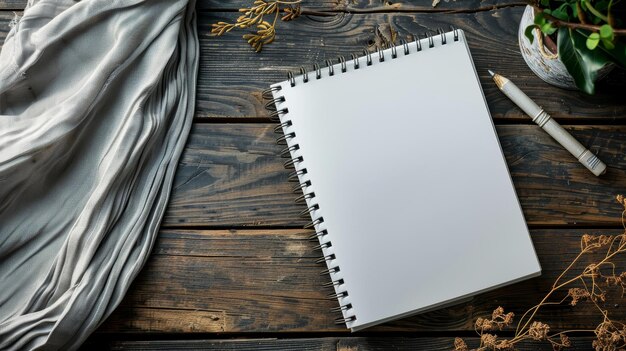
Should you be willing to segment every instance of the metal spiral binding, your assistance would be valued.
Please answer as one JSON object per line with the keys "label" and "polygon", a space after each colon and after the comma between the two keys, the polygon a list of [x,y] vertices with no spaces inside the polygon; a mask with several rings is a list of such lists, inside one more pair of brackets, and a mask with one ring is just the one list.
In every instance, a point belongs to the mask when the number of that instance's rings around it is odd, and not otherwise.
{"label": "metal spiral binding", "polygon": [[284,162],[284,168],[288,169],[295,168],[295,164],[303,162],[303,157],[299,156],[300,157],[292,158]]}
{"label": "metal spiral binding", "polygon": [[317,204],[313,204],[315,205],[309,206],[304,210],[301,211],[300,214],[301,217],[309,218],[311,216],[311,212],[318,210],[319,210],[319,205]]}
{"label": "metal spiral binding", "polygon": [[[325,219],[320,215],[320,206],[315,201],[315,193],[310,190],[312,182],[303,178],[308,174],[303,156],[293,155],[299,148],[296,133],[289,129],[294,125],[291,120],[284,118],[289,112],[288,107],[283,107],[286,102],[285,96],[276,96],[283,89],[277,85],[263,91],[262,97],[267,101],[265,107],[270,113],[270,118],[279,124],[275,127],[274,132],[281,135],[277,140],[277,144],[286,146],[280,151],[280,156],[289,159],[283,163],[286,168],[294,169],[288,176],[289,181],[293,181],[298,183],[293,189],[293,193],[302,193],[294,200],[300,204],[305,204],[307,208],[300,212],[300,216],[312,218],[303,228],[312,228],[316,231],[308,239],[320,242],[314,249],[322,251],[322,256],[316,263],[325,263],[328,267],[319,274],[323,275],[330,274],[331,282],[322,285],[326,288],[334,288],[334,293],[328,295],[329,299],[339,300],[339,306],[330,310],[334,313],[338,312],[342,313],[342,317],[335,320],[336,324],[343,324],[355,321],[357,317],[351,312],[353,307],[348,299],[349,295],[348,291],[342,288],[345,283],[344,279],[337,275],[341,271],[339,266],[335,264],[337,258],[332,251],[332,241],[328,240],[329,230],[322,228]],[[352,53],[348,61],[344,56],[340,56],[336,61],[326,59],[324,69],[319,63],[313,64],[313,71],[308,71],[303,67],[298,68],[300,74],[297,78],[292,72],[287,73],[287,80],[292,88],[298,84],[310,82],[315,74],[315,80],[321,79],[323,70],[327,70],[329,76],[335,76],[335,64],[339,64],[341,74],[351,70],[362,69],[362,58],[367,67],[373,64],[371,51],[365,49],[362,56]],[[435,46],[437,36],[439,44],[447,45],[447,37],[442,29],[438,29],[436,34],[425,34],[425,38],[416,35],[411,43],[401,39],[399,46],[392,43],[384,48],[377,48],[378,60],[383,63],[386,59],[385,50],[390,50],[391,54],[390,58],[395,60],[398,56],[398,48],[405,55],[423,50],[421,39],[427,39],[429,49]],[[454,41],[459,41],[459,35],[456,29],[452,28]]]}
{"label": "metal spiral binding", "polygon": [[333,260],[336,259],[336,258],[335,254],[331,254],[329,255],[323,256],[323,257],[317,260],[316,259],[316,263],[320,263]]}
{"label": "metal spiral binding", "polygon": [[315,63],[314,65],[314,69],[316,73],[316,79],[320,79],[321,77],[321,69],[318,63]]}
{"label": "metal spiral binding", "polygon": [[336,280],[332,280],[331,282],[323,284],[323,287],[328,288],[328,287],[332,287],[340,285],[343,285],[344,283],[343,279],[340,279]]}
{"label": "metal spiral binding", "polygon": [[[435,32],[425,33],[421,36],[420,35],[414,36],[412,41],[408,43],[405,39],[400,40],[400,44],[390,43],[382,47],[377,47],[375,51],[378,55],[379,62],[384,62],[387,58],[385,51],[390,49],[391,53],[390,59],[394,59],[398,58],[398,50],[401,46],[404,55],[410,55],[413,47],[418,52],[423,50],[421,40],[426,39],[428,44],[428,48],[432,48],[439,44],[446,45],[448,39],[445,32],[442,28],[438,28]],[[297,84],[310,82],[309,73],[315,73],[315,79],[321,79],[323,70],[320,64],[314,63],[312,71],[308,71],[303,67],[298,68],[300,75],[296,77],[292,72],[288,72],[287,79],[291,86],[293,87]],[[324,64],[329,76],[335,76],[335,65],[339,63],[342,73],[349,71],[348,61],[345,56],[339,56],[336,62],[332,60],[325,60]],[[350,68],[355,70],[360,68],[361,64],[360,60],[364,59],[367,66],[372,65],[372,54],[368,49],[364,49],[361,56],[355,53],[351,54],[351,59],[353,63]],[[268,93],[264,93],[263,97],[268,100],[268,105],[272,105],[273,99],[269,88]],[[459,34],[457,29],[451,26],[454,41],[459,41]]]}
{"label": "metal spiral binding", "polygon": [[358,57],[355,53],[353,53],[351,54],[353,61],[353,67],[355,70],[360,68],[360,65]]}

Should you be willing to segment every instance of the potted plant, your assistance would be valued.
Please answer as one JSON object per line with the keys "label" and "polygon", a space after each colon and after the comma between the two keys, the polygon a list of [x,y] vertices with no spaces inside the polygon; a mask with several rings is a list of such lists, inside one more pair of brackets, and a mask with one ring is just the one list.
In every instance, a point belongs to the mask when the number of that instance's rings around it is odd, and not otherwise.
{"label": "potted plant", "polygon": [[522,55],[532,70],[541,78],[551,84],[567,88],[577,88],[589,94],[594,94],[596,81],[615,66],[626,68],[626,0],[530,0],[520,24],[519,42]]}

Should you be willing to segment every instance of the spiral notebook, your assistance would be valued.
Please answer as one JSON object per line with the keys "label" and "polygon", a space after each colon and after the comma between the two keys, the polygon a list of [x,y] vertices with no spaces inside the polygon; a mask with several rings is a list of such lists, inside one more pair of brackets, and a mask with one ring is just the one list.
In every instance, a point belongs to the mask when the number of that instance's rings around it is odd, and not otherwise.
{"label": "spiral notebook", "polygon": [[482,292],[538,275],[541,270],[474,66],[463,30],[452,30],[361,56],[353,55],[289,75],[286,81],[272,85],[265,93],[278,121],[279,142],[285,145],[282,155],[287,167],[294,168],[289,179],[297,182],[303,193],[296,201],[304,203],[311,218],[312,238],[319,241],[325,270],[330,276],[328,287],[335,290],[329,296],[338,300],[338,321],[354,331],[391,320],[456,303]]}

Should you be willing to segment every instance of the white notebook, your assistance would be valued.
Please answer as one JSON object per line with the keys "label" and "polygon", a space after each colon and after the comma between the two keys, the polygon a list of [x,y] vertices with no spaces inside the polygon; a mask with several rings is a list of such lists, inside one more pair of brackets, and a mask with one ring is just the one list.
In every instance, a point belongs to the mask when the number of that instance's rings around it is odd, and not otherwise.
{"label": "white notebook", "polygon": [[384,322],[451,304],[488,290],[539,275],[541,270],[474,66],[463,30],[453,30],[360,57],[351,56],[294,76],[268,89],[275,105],[284,135],[279,140],[287,144],[283,153],[303,191],[300,200],[306,203],[312,219],[311,227],[317,233],[341,315],[338,321],[354,331]]}

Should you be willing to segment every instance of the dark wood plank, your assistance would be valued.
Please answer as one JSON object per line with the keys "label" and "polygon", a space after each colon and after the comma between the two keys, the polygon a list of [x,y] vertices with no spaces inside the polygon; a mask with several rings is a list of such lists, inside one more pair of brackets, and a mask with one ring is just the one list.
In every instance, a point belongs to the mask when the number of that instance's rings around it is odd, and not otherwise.
{"label": "dark wood plank", "polygon": [[[212,231],[162,230],[147,264],[134,283],[121,305],[100,329],[99,333],[224,333],[349,332],[334,323],[335,314],[328,312],[337,302],[326,298],[329,291],[320,286],[330,278],[320,275],[323,265],[314,263],[320,253],[313,250],[314,243],[305,238],[309,235],[299,230],[269,230],[218,230]],[[441,331],[471,331],[476,318],[490,315],[492,310],[501,305],[520,316],[523,311],[537,303],[555,279],[579,251],[580,237],[586,230],[531,230],[533,240],[543,269],[543,276],[477,296],[467,303],[371,328],[367,332],[397,331],[416,332]],[[591,328],[599,321],[591,304],[582,303],[574,308],[569,306],[547,308],[537,317],[552,324],[553,330]],[[625,320],[626,312],[615,300],[609,300],[604,306],[615,320]],[[626,257],[616,260],[618,272],[626,268]],[[491,269],[477,267],[476,275]],[[445,257],[441,262],[433,265],[445,264]],[[590,230],[592,234],[602,230]]]}
{"label": "dark wood plank", "polygon": [[[433,8],[432,2],[425,1],[421,4],[414,4],[409,1],[380,1],[370,0],[366,1],[336,0],[308,1],[306,0],[302,2],[303,8],[318,11],[340,12],[347,11],[353,12],[358,11],[411,11],[415,12],[432,11],[474,11],[487,9],[497,6],[509,6],[522,3],[521,1],[509,0],[483,0],[441,1],[439,5]],[[204,11],[211,10],[217,10],[221,11],[230,10],[236,10],[243,7],[249,6],[253,1],[249,0],[225,1],[215,0],[197,0],[197,8]],[[0,10],[21,10],[26,6],[27,0],[0,0]]]}
{"label": "dark wood plank", "polygon": [[[222,20],[232,20],[237,14],[204,13],[199,16],[202,50],[199,78],[197,111],[200,118],[224,117],[251,117],[268,116],[259,93],[271,83],[285,80],[287,71],[296,71],[303,65],[310,69],[313,63],[360,51],[375,41],[375,29],[379,26],[386,30],[391,27],[398,32],[399,38],[407,37],[412,33],[422,33],[439,28],[448,28],[452,25],[465,30],[477,70],[492,113],[496,120],[518,120],[529,121],[527,117],[502,94],[488,76],[487,70],[492,69],[510,77],[534,99],[556,118],[576,120],[587,119],[617,120],[626,121],[626,107],[618,94],[610,93],[610,86],[624,86],[624,81],[606,81],[596,96],[590,97],[579,93],[551,87],[535,76],[526,65],[519,51],[517,38],[518,24],[523,7],[514,7],[475,13],[439,14],[380,13],[376,14],[359,14],[343,13],[332,16],[307,16],[296,21],[279,24],[277,41],[258,54],[254,53],[241,38],[241,33],[230,33],[221,37],[209,37],[210,24]],[[394,90],[392,85],[383,88]]]}
{"label": "dark wood plank", "polygon": [[[305,207],[294,204],[293,184],[287,181],[288,170],[283,169],[284,160],[278,156],[281,147],[276,145],[272,124],[195,124],[178,169],[168,211],[164,222],[165,226],[300,226],[307,222],[297,214]],[[597,179],[536,125],[502,125],[497,129],[527,221],[533,226],[550,225],[619,226],[619,206],[612,198],[618,193],[626,193],[626,160],[624,156],[626,135],[626,127],[612,126],[582,127],[567,127],[583,144],[588,145],[609,165],[609,173]],[[451,217],[456,209],[450,207]]]}
{"label": "dark wood plank", "polygon": [[0,11],[0,48],[1,48],[8,33],[10,29],[9,23],[15,16],[16,15],[12,12],[8,11]]}
{"label": "dark wood plank", "polygon": [[[392,11],[403,12],[437,12],[460,11],[482,11],[500,7],[520,5],[525,4],[521,1],[517,0],[472,0],[454,1],[446,0],[440,1],[438,5],[434,7],[432,5],[432,0],[421,1],[417,4],[413,1],[402,0],[398,1],[392,0],[327,0],[313,1],[303,0],[301,6],[306,10],[333,12],[350,12],[354,13],[365,12],[388,12]],[[234,10],[248,6],[253,1],[247,0],[228,1],[228,2],[217,0],[198,0],[198,8],[204,10],[214,10],[218,11],[229,10]]]}
{"label": "dark wood plank", "polygon": [[[288,351],[384,351],[388,350],[403,351],[427,350],[436,351],[451,351],[454,347],[454,337],[337,337],[315,338],[262,339],[190,340],[164,340],[142,341],[100,340],[94,337],[83,346],[83,350],[202,350],[245,351],[281,350]],[[519,345],[517,349],[521,351],[545,351],[552,350],[551,345],[538,342],[531,343],[527,342]],[[573,350],[591,349],[593,339],[589,337],[575,337],[571,339]],[[477,347],[480,341],[477,337],[464,338],[470,347]]]}
{"label": "dark wood plank", "polygon": [[[306,16],[294,22],[280,23],[277,42],[269,46],[261,53],[255,54],[240,37],[241,33],[233,33],[220,37],[209,36],[211,22],[235,18],[236,13],[201,13],[199,17],[200,42],[201,50],[196,109],[198,119],[206,121],[235,117],[267,117],[261,93],[269,84],[284,80],[288,71],[296,71],[301,64],[310,68],[313,63],[360,51],[371,43],[376,43],[375,29],[379,27],[386,31],[393,27],[401,37],[408,37],[410,33],[422,33],[453,25],[466,31],[477,69],[492,113],[496,121],[530,121],[527,117],[504,96],[489,79],[486,69],[493,69],[510,77],[534,99],[556,118],[568,121],[626,121],[626,107],[618,95],[609,92],[623,90],[625,82],[624,74],[616,73],[617,78],[610,79],[600,85],[598,95],[591,97],[578,93],[555,88],[544,83],[531,72],[521,57],[517,42],[517,23],[521,15],[521,6],[474,13],[438,14],[383,13],[363,14],[340,13],[332,16]],[[4,39],[12,13],[0,11],[0,42]]]}
{"label": "dark wood plank", "polygon": [[28,0],[0,0],[0,10],[21,10],[25,8],[27,1]]}

